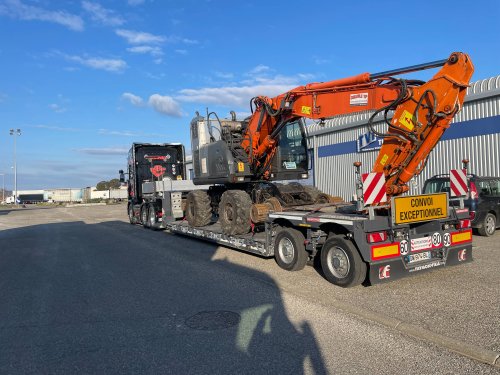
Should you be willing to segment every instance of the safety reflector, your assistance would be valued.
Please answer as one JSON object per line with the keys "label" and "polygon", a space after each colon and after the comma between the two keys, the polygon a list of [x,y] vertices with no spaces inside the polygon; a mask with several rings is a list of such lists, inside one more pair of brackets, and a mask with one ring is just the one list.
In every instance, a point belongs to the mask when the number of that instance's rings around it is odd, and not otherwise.
{"label": "safety reflector", "polygon": [[371,173],[367,174],[362,174],[364,203],[367,205],[377,203],[382,203],[387,201],[387,199],[384,173]]}
{"label": "safety reflector", "polygon": [[464,170],[456,169],[451,169],[450,172],[450,191],[452,197],[462,196],[466,195],[468,191],[466,174]]}
{"label": "safety reflector", "polygon": [[375,246],[371,246],[371,250],[372,260],[376,260],[388,258],[395,257],[400,255],[399,244],[399,243],[392,244]]}
{"label": "safety reflector", "polygon": [[370,243],[376,243],[386,241],[387,237],[387,233],[386,231],[382,231],[380,232],[376,232],[367,234],[367,242]]}
{"label": "safety reflector", "polygon": [[460,220],[458,226],[457,224],[457,229],[461,229],[470,228],[471,224],[471,220],[467,219],[463,219],[465,220]]}
{"label": "safety reflector", "polygon": [[452,245],[455,245],[460,244],[466,242],[470,242],[472,239],[472,229],[468,229],[468,230],[461,232],[456,232],[451,234],[451,239]]}

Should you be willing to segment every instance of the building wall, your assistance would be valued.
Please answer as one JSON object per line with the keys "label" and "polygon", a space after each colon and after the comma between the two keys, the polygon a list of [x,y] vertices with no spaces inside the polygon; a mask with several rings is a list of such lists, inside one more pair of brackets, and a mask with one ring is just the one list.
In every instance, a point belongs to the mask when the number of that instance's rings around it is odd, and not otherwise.
{"label": "building wall", "polygon": [[[461,168],[461,160],[467,157],[470,161],[469,172],[481,175],[500,176],[500,75],[473,83],[468,90],[464,106],[429,157],[428,162],[422,173],[410,182],[410,193],[417,193],[421,191],[424,181],[435,174],[448,173],[450,169]],[[309,143],[314,155],[314,182],[317,187],[327,193],[340,196],[346,200],[350,200],[355,190],[355,170],[352,164],[356,161],[362,161],[362,173],[370,172],[378,154],[378,150],[357,152],[356,142],[360,136],[368,132],[367,123],[372,111],[339,117],[326,121],[325,125],[314,124],[309,127]],[[383,118],[377,117],[375,123],[375,128],[380,131],[384,130]]]}

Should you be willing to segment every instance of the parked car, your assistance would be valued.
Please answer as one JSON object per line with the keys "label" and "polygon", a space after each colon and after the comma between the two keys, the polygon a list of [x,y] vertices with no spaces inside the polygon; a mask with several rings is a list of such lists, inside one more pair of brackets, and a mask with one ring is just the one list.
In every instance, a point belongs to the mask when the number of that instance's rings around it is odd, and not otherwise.
{"label": "parked car", "polygon": [[[464,201],[465,206],[470,210],[471,226],[481,235],[486,236],[490,236],[494,234],[496,229],[500,224],[500,177],[482,177],[475,175],[468,175],[469,192]],[[448,174],[434,176],[425,181],[423,189],[424,194],[444,192],[450,193],[450,180]]]}

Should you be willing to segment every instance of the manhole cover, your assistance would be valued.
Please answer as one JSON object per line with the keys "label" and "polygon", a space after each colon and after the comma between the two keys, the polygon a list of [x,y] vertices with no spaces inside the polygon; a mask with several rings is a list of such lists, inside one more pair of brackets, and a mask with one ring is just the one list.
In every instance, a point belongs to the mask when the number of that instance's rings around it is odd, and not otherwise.
{"label": "manhole cover", "polygon": [[229,311],[202,311],[186,319],[185,324],[190,328],[200,330],[216,330],[228,328],[232,326],[237,325],[240,321],[240,315],[236,313]]}

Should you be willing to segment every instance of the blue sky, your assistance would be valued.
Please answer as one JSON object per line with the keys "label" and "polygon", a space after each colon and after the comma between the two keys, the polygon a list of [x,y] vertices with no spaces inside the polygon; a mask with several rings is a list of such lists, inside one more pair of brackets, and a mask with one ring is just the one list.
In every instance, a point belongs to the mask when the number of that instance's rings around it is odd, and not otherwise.
{"label": "blue sky", "polygon": [[[453,50],[470,53],[476,68],[473,81],[500,75],[500,32],[497,18],[500,13],[499,1],[357,1],[294,1],[156,0],[60,1],[38,0],[0,0],[0,173],[5,173],[6,189],[13,188],[13,137],[9,135],[9,128],[21,128],[22,134],[17,140],[18,190],[91,186],[100,181],[117,177],[117,170],[125,167],[127,150],[132,142],[182,142],[190,149],[188,125],[195,111],[205,112],[207,106],[225,118],[231,109],[243,116],[249,113],[249,99],[256,95],[274,96],[298,85],[344,77],[364,72],[377,72],[447,58]],[[427,78],[432,72],[411,78]]]}

